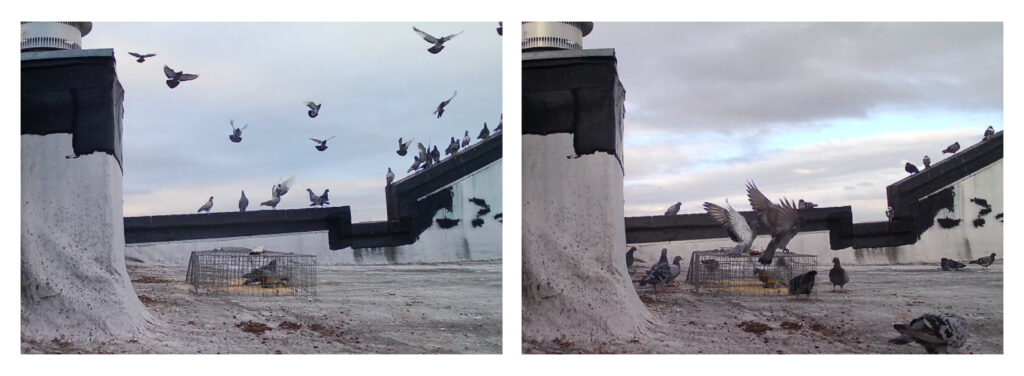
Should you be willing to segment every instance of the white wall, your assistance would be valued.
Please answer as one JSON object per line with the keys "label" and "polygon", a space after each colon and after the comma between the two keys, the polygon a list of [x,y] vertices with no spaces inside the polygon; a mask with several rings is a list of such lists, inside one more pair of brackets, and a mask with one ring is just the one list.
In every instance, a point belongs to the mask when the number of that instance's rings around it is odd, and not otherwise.
{"label": "white wall", "polygon": [[[435,223],[423,233],[414,244],[396,247],[357,249],[347,248],[334,251],[328,249],[328,231],[171,242],[142,243],[127,245],[126,257],[150,263],[187,264],[191,252],[226,247],[241,247],[252,248],[262,246],[271,251],[288,252],[317,255],[317,260],[320,265],[341,264],[365,264],[416,263],[491,260],[502,259],[501,235],[502,223],[493,219],[493,214],[503,213],[501,184],[502,180],[502,164],[499,160],[454,183],[453,212],[449,213],[442,209],[433,218],[461,218],[459,225],[449,229],[441,229]],[[471,196],[485,199],[492,211],[485,215],[484,226],[474,229],[470,223],[476,216],[478,206],[467,201]]]}

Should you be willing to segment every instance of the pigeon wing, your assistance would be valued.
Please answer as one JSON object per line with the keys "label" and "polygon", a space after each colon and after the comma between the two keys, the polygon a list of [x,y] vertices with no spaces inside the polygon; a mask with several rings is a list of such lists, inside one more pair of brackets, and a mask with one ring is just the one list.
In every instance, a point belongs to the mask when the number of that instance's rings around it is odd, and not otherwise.
{"label": "pigeon wing", "polygon": [[146,57],[142,55],[137,53],[131,52],[127,52],[130,53],[128,54],[137,58],[141,58]]}
{"label": "pigeon wing", "polygon": [[305,101],[305,105],[312,110],[316,111],[318,109],[315,103],[311,101],[307,101],[306,103]]}
{"label": "pigeon wing", "polygon": [[718,224],[724,228],[725,228],[731,240],[738,243],[744,241],[736,231],[736,224],[734,224],[730,214],[725,208],[709,202],[705,202],[704,207],[709,216]]}
{"label": "pigeon wing", "polygon": [[440,41],[437,38],[429,34],[418,29],[414,26],[413,29],[416,33],[426,41],[430,43],[435,44]]}
{"label": "pigeon wing", "polygon": [[172,69],[165,65],[163,69],[165,74],[167,78],[172,79],[174,78],[175,74],[175,73]]}
{"label": "pigeon wing", "polygon": [[184,73],[179,76],[178,80],[182,81],[186,81],[193,80],[199,77],[197,74],[190,74]]}
{"label": "pigeon wing", "polygon": [[796,204],[784,198],[780,201],[780,205],[775,206],[776,210],[771,213],[773,222],[777,227],[777,229],[787,230],[796,228],[799,222],[799,213]]}
{"label": "pigeon wing", "polygon": [[463,33],[465,31],[463,30],[458,33],[450,35],[444,37],[439,41],[442,43],[446,42]]}
{"label": "pigeon wing", "polygon": [[311,140],[319,144],[321,144],[325,141],[317,139],[313,138],[308,138]]}

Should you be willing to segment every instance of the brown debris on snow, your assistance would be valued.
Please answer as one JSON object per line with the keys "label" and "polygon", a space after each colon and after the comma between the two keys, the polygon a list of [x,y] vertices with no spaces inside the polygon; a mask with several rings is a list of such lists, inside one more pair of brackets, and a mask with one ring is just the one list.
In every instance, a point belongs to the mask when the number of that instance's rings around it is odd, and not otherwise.
{"label": "brown debris on snow", "polygon": [[757,335],[761,335],[770,330],[774,329],[766,324],[754,321],[745,321],[737,325],[743,330],[743,331],[753,333]]}
{"label": "brown debris on snow", "polygon": [[249,321],[239,322],[235,326],[240,328],[244,331],[249,333],[253,333],[257,335],[261,335],[265,332],[272,329],[264,323],[255,322],[250,320]]}

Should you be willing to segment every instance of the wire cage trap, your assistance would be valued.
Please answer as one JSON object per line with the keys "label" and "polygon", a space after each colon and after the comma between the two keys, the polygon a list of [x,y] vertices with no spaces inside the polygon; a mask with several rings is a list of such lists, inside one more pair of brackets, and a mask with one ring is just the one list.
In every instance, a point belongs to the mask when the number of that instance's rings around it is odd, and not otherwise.
{"label": "wire cage trap", "polygon": [[316,255],[311,255],[264,251],[256,254],[245,248],[222,248],[214,250],[192,252],[186,274],[186,282],[190,284],[196,294],[263,295],[316,295]]}
{"label": "wire cage trap", "polygon": [[776,251],[772,264],[767,266],[758,263],[759,255],[732,255],[730,250],[722,249],[707,251],[697,251],[693,253],[686,276],[686,283],[693,285],[696,292],[750,295],[788,295],[788,282],[795,276],[817,269],[817,256]]}

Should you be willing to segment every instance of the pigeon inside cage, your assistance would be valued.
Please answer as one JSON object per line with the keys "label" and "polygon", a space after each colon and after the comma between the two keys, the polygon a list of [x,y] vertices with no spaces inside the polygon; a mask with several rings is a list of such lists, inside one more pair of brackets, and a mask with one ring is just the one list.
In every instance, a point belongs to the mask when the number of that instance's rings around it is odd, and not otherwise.
{"label": "pigeon inside cage", "polygon": [[817,269],[817,256],[804,254],[776,252],[771,265],[763,265],[758,262],[759,255],[733,255],[727,250],[715,250],[713,251],[698,251],[693,253],[686,276],[686,283],[693,285],[695,290],[699,292],[751,295],[788,295],[788,283],[794,277]]}
{"label": "pigeon inside cage", "polygon": [[197,294],[260,295],[316,295],[316,255],[310,255],[264,251],[256,252],[246,248],[223,248],[214,250],[192,252],[186,274],[186,280]]}

